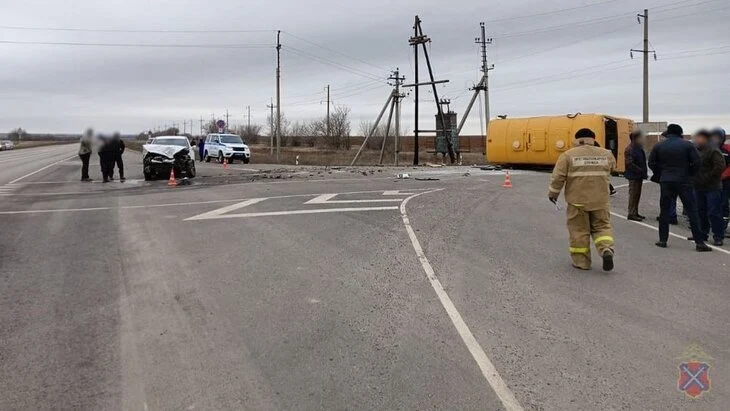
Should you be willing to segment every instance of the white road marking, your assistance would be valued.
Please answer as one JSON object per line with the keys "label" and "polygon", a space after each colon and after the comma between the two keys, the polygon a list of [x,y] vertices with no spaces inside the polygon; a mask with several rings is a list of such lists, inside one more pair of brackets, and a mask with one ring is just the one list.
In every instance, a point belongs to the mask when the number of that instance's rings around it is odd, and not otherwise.
{"label": "white road marking", "polygon": [[344,212],[378,211],[394,210],[398,210],[398,206],[387,206],[383,207],[363,207],[341,208],[316,209],[308,210],[301,209],[297,210],[276,211],[270,212],[258,212],[234,214],[226,214],[213,217],[203,217],[197,216],[186,219],[184,221],[208,219],[241,218],[276,216],[299,215]]}
{"label": "white road marking", "polygon": [[[658,227],[655,227],[649,224],[643,222],[633,221],[628,220],[626,216],[613,212],[611,212],[611,215],[615,216],[628,221],[628,222],[637,224],[644,227],[651,229],[658,232]],[[708,244],[712,249],[725,253],[730,255],[730,250],[728,250]],[[683,236],[670,231],[669,234],[670,236],[687,241],[687,236]]]}
{"label": "white road marking", "polygon": [[629,186],[629,184],[621,184],[623,185],[618,185],[614,186],[615,189],[624,188]]}
{"label": "white road marking", "polygon": [[412,199],[423,194],[435,192],[440,190],[434,190],[416,194],[405,199],[400,206],[401,216],[410,240],[431,285],[464,343],[479,367],[483,375],[500,400],[507,411],[522,411],[522,408],[512,392],[498,373],[496,369],[472,333],[438,279],[421,246],[410,223],[406,210],[407,203]]}
{"label": "white road marking", "polygon": [[305,204],[346,204],[367,203],[390,202],[400,202],[402,199],[373,199],[351,200],[330,200],[339,194],[322,194],[304,203]]}
{"label": "white road marking", "polygon": [[224,207],[217,209],[185,219],[184,221],[188,221],[210,219],[219,218],[222,214],[237,210],[241,208],[249,206],[263,201],[269,198],[254,198],[248,200]]}
{"label": "white road marking", "polygon": [[76,157],[78,156],[76,155],[73,156],[64,158],[64,159],[58,161],[45,166],[37,170],[27,174],[9,182],[8,184],[14,184],[21,180],[36,174],[51,167]]}
{"label": "white road marking", "polygon": [[[414,194],[416,193],[410,192],[403,192],[399,190],[387,190],[389,191],[384,191],[383,194],[385,196],[409,196]],[[423,191],[420,189],[416,189],[418,190],[408,190],[411,191]]]}
{"label": "white road marking", "polygon": [[[82,208],[60,209],[46,209],[24,210],[0,211],[0,215],[28,214],[62,212],[73,212],[94,211],[113,210],[140,209],[154,208],[174,207],[198,205],[228,203],[239,203],[250,199],[238,198],[240,199],[232,199],[212,200],[189,202],[167,203],[143,205],[135,205],[112,207],[94,207]],[[311,197],[319,195],[310,193],[308,194],[299,194],[276,196],[267,197],[267,199],[277,199],[301,197]],[[382,193],[382,190],[376,190],[372,191],[363,191],[340,193],[349,195],[356,194],[361,194]]]}

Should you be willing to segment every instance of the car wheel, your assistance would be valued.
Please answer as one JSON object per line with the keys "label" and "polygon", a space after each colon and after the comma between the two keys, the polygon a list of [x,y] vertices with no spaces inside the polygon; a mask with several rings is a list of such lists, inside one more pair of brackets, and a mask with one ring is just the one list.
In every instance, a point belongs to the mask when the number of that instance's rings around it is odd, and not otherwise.
{"label": "car wheel", "polygon": [[191,179],[192,178],[196,176],[196,168],[194,163],[192,163],[189,167],[188,171],[188,175]]}
{"label": "car wheel", "polygon": [[204,153],[204,161],[209,163],[211,160],[211,159],[207,151],[207,149]]}
{"label": "car wheel", "polygon": [[144,177],[145,181],[148,181],[152,180],[152,177],[150,173],[144,172]]}
{"label": "car wheel", "polygon": [[244,157],[243,159],[243,163],[245,164],[249,164],[250,160],[250,158]]}
{"label": "car wheel", "polygon": [[222,164],[224,160],[224,157],[222,152],[220,150],[218,153],[218,162]]}

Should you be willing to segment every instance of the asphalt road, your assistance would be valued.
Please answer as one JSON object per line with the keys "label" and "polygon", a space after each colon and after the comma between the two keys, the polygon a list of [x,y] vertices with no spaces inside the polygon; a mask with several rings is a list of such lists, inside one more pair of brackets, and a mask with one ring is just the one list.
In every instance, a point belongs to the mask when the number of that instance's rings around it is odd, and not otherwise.
{"label": "asphalt road", "polygon": [[[642,213],[652,218],[644,225],[625,221],[626,188],[614,198],[617,268],[609,275],[598,270],[582,273],[571,268],[563,213],[546,201],[547,174],[514,171],[512,189],[501,188],[503,174],[467,168],[429,169],[319,168],[199,164],[193,185],[169,188],[166,181],[143,182],[139,154],[126,154],[127,182],[99,183],[98,163],[91,166],[95,182],[82,184],[74,145],[0,152],[0,405],[0,409],[177,410],[249,409],[254,410],[425,410],[590,410],[725,410],[730,399],[730,269],[730,246],[703,255],[694,252],[692,243],[673,237],[667,250],[654,247],[657,187],[647,184]],[[710,364],[711,390],[692,400],[677,389],[680,363],[696,359]],[[395,179],[397,171],[435,180]],[[677,236],[687,235],[686,226],[672,227]]]}

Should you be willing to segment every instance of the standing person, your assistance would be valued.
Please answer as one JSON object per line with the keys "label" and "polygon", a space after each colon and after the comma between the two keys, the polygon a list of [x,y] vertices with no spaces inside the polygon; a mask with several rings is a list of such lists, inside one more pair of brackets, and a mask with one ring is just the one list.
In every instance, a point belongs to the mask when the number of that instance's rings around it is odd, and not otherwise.
{"label": "standing person", "polygon": [[730,216],[730,144],[726,144],[726,131],[720,127],[711,131],[714,144],[719,148],[723,156],[725,163],[725,168],[721,176],[722,180],[723,194],[722,198],[723,216],[724,222],[725,238],[730,238],[730,234],[727,232]]}
{"label": "standing person", "polygon": [[635,130],[630,135],[630,143],[626,148],[624,153],[625,163],[625,171],[624,175],[629,184],[628,220],[637,221],[641,221],[647,218],[639,214],[639,204],[641,196],[643,181],[648,178],[648,172],[646,156],[644,149],[645,136],[641,130]]}
{"label": "standing person", "polygon": [[92,152],[92,145],[93,129],[87,129],[80,139],[80,144],[78,154],[82,162],[81,179],[82,182],[89,182],[93,180],[89,176],[89,165],[90,159]]}
{"label": "standing person", "polygon": [[120,133],[115,132],[110,143],[109,152],[110,150],[110,179],[113,180],[114,168],[115,163],[119,170],[120,182],[125,182],[126,180],[124,176],[124,165],[123,161],[122,156],[125,150],[125,144],[121,138]]}
{"label": "standing person", "polygon": [[112,176],[113,166],[113,154],[111,150],[111,140],[108,136],[100,135],[99,140],[100,145],[98,151],[99,158],[100,162],[100,166],[102,174],[103,179],[103,183],[109,183]]}
{"label": "standing person", "polygon": [[201,136],[199,141],[198,144],[198,149],[200,158],[200,162],[203,162],[204,160],[204,153],[205,137],[203,136]]}
{"label": "standing person", "polygon": [[725,229],[722,212],[722,175],[726,165],[722,153],[711,142],[711,134],[704,129],[695,134],[695,142],[700,156],[701,166],[695,177],[695,194],[703,241],[708,241],[710,230],[713,234],[714,245],[723,246],[724,233]]}
{"label": "standing person", "polygon": [[565,188],[565,199],[567,203],[567,226],[570,238],[570,252],[574,268],[585,270],[591,269],[591,252],[590,243],[591,237],[602,258],[604,272],[614,269],[614,241],[610,219],[610,209],[609,186],[610,177],[616,166],[615,158],[611,152],[595,146],[595,134],[592,130],[584,128],[579,130],[575,135],[577,142],[576,146],[560,155],[552,174],[548,196],[551,202],[556,203],[561,191]]}
{"label": "standing person", "polygon": [[659,239],[656,245],[662,248],[666,248],[669,235],[670,212],[672,204],[679,197],[688,215],[691,229],[696,246],[696,251],[701,252],[713,251],[703,240],[693,194],[693,185],[695,176],[700,167],[701,161],[697,150],[692,143],[683,139],[683,129],[678,124],[669,124],[666,133],[666,139],[655,146],[652,150],[649,157],[649,166],[654,173],[659,175],[660,191],[660,200]]}

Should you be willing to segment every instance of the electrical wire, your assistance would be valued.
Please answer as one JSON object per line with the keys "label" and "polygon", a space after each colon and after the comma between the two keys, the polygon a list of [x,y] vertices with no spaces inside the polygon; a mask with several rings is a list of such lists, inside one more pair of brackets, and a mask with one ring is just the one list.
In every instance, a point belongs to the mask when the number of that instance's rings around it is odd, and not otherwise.
{"label": "electrical wire", "polygon": [[228,33],[269,33],[276,32],[276,30],[252,30],[224,29],[220,30],[214,29],[188,30],[181,30],[173,29],[169,30],[163,29],[105,29],[83,28],[44,27],[28,26],[15,26],[1,25],[0,29],[12,30],[35,31],[54,31],[77,32],[89,32],[112,33],[188,33],[205,34]]}
{"label": "electrical wire", "polygon": [[485,23],[490,23],[508,21],[518,20],[523,19],[534,17],[543,16],[562,13],[568,11],[572,11],[592,7],[599,6],[611,3],[621,2],[627,0],[603,0],[596,2],[567,8],[535,13],[516,16],[492,19],[485,20]]}
{"label": "electrical wire", "polygon": [[358,62],[372,67],[379,70],[388,70],[385,68],[381,67],[359,58],[352,56],[331,48],[323,45],[286,31],[282,31],[282,33],[293,38],[298,40],[331,52]]}
{"label": "electrical wire", "polygon": [[104,47],[125,47],[148,48],[225,48],[234,49],[273,48],[273,45],[265,44],[164,44],[142,43],[97,43],[75,42],[59,42],[37,41],[22,41],[0,40],[0,44],[40,45],[63,46],[81,46]]}
{"label": "electrical wire", "polygon": [[383,82],[387,82],[376,74],[371,73],[333,61],[323,57],[316,56],[305,51],[289,46],[283,49],[301,57],[305,57],[323,64],[329,65],[362,77]]}

